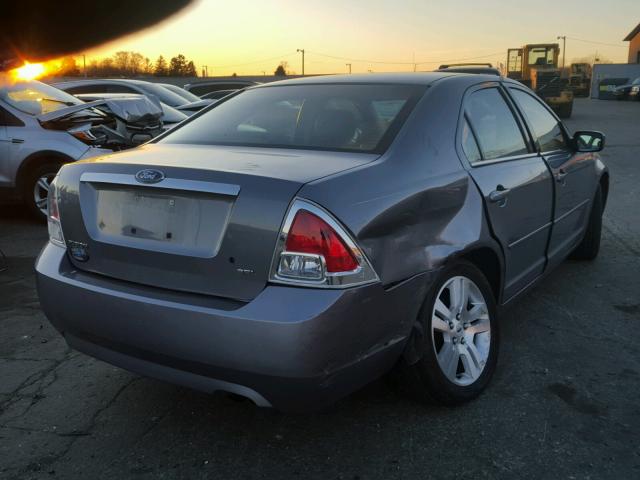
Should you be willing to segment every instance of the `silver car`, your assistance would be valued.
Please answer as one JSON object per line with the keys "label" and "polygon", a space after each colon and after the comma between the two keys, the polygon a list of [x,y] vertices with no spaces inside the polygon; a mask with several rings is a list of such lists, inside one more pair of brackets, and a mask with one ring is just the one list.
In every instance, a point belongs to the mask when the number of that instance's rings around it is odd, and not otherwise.
{"label": "silver car", "polygon": [[141,80],[129,79],[81,79],[77,80],[55,83],[54,86],[74,95],[79,94],[98,94],[103,93],[112,94],[140,94],[154,97],[163,103],[176,109],[188,115],[191,115],[212,103],[212,100],[196,98],[195,100],[187,98],[183,95],[190,93],[185,90],[179,93],[160,84]]}
{"label": "silver car", "polygon": [[598,153],[604,146],[604,134],[591,131],[569,133],[558,118],[534,93],[516,81],[497,76],[444,73],[328,76],[277,82],[240,91],[139,149],[65,166],[53,183],[49,217],[50,240],[36,264],[40,303],[48,318],[74,349],[139,373],[207,391],[223,390],[248,397],[259,405],[302,411],[335,401],[396,367],[408,388],[418,396],[453,405],[474,399],[488,384],[497,366],[500,310],[533,287],[568,256],[589,261],[598,255],[603,212],[609,188],[609,174]]}
{"label": "silver car", "polygon": [[[37,81],[16,82],[5,76],[0,78],[0,193],[3,198],[22,200],[36,218],[46,218],[49,183],[63,164],[135,146],[151,139],[163,131],[163,112],[160,104],[145,97],[114,99],[99,99],[86,103],[56,88]],[[181,120],[186,117],[177,112]]]}
{"label": "silver car", "polygon": [[37,81],[14,83],[0,77],[0,194],[6,198],[22,199],[33,215],[44,217],[47,209],[48,186],[62,164],[110,152],[111,150],[92,147],[82,140],[68,131],[44,128],[38,118],[39,115],[53,112],[82,102],[70,95],[53,87]]}

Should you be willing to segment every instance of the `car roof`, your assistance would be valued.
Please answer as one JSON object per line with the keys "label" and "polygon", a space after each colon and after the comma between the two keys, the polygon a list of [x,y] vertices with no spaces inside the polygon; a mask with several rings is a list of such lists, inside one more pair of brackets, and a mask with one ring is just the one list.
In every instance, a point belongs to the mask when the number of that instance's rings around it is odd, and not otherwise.
{"label": "car roof", "polygon": [[213,85],[220,84],[227,84],[231,83],[244,84],[248,85],[261,84],[259,82],[252,80],[238,78],[234,78],[222,79],[208,80],[204,80],[192,82],[185,85],[190,87],[199,86]]}
{"label": "car roof", "polygon": [[388,84],[423,85],[427,86],[440,81],[452,79],[466,80],[470,84],[484,81],[493,82],[507,80],[492,74],[479,74],[471,75],[463,73],[449,72],[439,72],[385,73],[356,74],[338,75],[328,75],[304,77],[267,83],[252,87],[250,88],[267,88],[274,85],[348,84]]}

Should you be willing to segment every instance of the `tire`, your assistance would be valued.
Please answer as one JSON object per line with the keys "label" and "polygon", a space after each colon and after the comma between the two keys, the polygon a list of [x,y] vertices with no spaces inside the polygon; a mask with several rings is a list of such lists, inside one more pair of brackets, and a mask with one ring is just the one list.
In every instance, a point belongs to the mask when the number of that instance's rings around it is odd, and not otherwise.
{"label": "tire", "polygon": [[[496,306],[491,287],[482,272],[470,262],[460,261],[442,272],[427,295],[421,312],[409,342],[407,350],[399,367],[401,385],[421,401],[438,403],[449,406],[458,405],[472,400],[482,393],[489,383],[496,368],[499,345],[499,330]],[[483,298],[484,306],[477,314],[470,317],[448,315],[448,321],[442,321],[445,317],[439,311],[448,310],[452,304],[452,289],[461,278],[470,281],[475,288],[466,285],[472,293],[477,306],[478,294]],[[471,365],[480,366],[475,376],[468,373]],[[438,300],[439,312],[435,314],[435,307]],[[456,361],[456,352],[468,352],[464,355],[459,353]],[[474,355],[481,362],[473,362]],[[465,311],[472,312],[468,308],[464,307]],[[469,332],[472,328],[478,332]],[[465,305],[469,305],[469,297]],[[451,366],[447,370],[445,364]]]}
{"label": "tire", "polygon": [[[50,161],[36,166],[28,172],[24,180],[23,187],[23,201],[31,216],[36,219],[42,221],[46,220],[47,197],[48,193],[40,179],[47,179],[47,186],[55,176],[63,163]],[[40,201],[37,200],[39,195]]]}
{"label": "tire", "polygon": [[581,242],[571,254],[569,258],[577,260],[593,260],[597,257],[600,248],[602,224],[603,204],[602,190],[600,184],[596,191],[594,198],[587,228],[584,236]]}
{"label": "tire", "polygon": [[563,119],[570,118],[572,114],[573,102],[572,103],[566,104],[561,105],[558,109],[558,116]]}

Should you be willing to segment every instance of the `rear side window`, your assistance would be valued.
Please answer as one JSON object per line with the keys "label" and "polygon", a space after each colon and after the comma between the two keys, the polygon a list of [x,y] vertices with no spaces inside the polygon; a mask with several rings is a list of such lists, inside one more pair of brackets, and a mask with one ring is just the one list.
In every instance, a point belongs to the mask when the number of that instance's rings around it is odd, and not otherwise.
{"label": "rear side window", "polygon": [[94,85],[88,84],[90,85],[81,85],[73,87],[67,88],[63,88],[66,92],[74,95],[79,94],[88,94],[103,93],[107,93],[107,89],[106,85],[100,85],[92,84]]}
{"label": "rear side window", "polygon": [[160,142],[173,143],[246,146],[362,152],[381,152],[389,144],[413,107],[425,90],[425,86],[373,84],[316,84],[261,87],[247,90],[219,104],[214,108],[174,131]]}
{"label": "rear side window", "polygon": [[141,93],[134,89],[124,85],[114,84],[110,84],[106,86],[107,93],[112,93],[117,94],[121,93],[128,94],[137,94]]}
{"label": "rear side window", "polygon": [[482,160],[481,154],[473,133],[466,119],[465,119],[463,124],[462,135],[462,147],[465,154],[467,158],[471,163],[478,162]]}
{"label": "rear side window", "polygon": [[510,89],[511,93],[529,122],[537,139],[541,153],[557,150],[566,149],[567,145],[563,132],[558,122],[540,102],[531,95],[519,89]]}
{"label": "rear side window", "polygon": [[473,92],[466,102],[465,108],[466,114],[476,134],[483,160],[492,160],[529,153],[521,131],[510,109],[502,95],[497,88],[489,88]]}

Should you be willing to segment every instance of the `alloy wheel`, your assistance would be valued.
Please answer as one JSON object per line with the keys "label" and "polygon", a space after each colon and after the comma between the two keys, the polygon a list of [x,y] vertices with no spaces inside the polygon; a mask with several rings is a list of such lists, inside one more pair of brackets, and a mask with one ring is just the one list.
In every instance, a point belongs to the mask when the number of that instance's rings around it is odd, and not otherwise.
{"label": "alloy wheel", "polygon": [[48,214],[48,200],[49,186],[55,177],[56,173],[47,173],[38,178],[34,186],[33,193],[34,197],[34,202],[39,211],[46,217]]}
{"label": "alloy wheel", "polygon": [[467,386],[473,383],[480,377],[488,360],[491,341],[491,326],[489,314],[485,298],[476,284],[468,278],[463,276],[456,276],[449,279],[442,287],[438,293],[432,312],[431,335],[439,366],[442,372],[449,381],[460,386]]}

